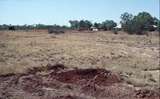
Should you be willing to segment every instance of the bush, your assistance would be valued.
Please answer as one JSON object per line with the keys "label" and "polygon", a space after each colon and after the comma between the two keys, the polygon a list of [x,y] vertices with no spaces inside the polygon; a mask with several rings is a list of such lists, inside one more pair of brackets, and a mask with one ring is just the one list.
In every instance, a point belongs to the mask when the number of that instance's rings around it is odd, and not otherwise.
{"label": "bush", "polygon": [[112,30],[114,34],[118,34],[118,30],[116,29],[114,29]]}
{"label": "bush", "polygon": [[14,26],[11,26],[7,29],[10,30],[15,31],[16,30]]}
{"label": "bush", "polygon": [[59,29],[49,28],[48,31],[49,34],[61,34],[65,33],[65,31],[61,29]]}

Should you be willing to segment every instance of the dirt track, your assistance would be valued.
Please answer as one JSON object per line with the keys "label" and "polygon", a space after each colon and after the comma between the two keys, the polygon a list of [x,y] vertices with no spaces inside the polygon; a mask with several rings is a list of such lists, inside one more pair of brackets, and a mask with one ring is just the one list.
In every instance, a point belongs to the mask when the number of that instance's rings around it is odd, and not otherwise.
{"label": "dirt track", "polygon": [[26,73],[13,74],[3,75],[0,76],[0,99],[159,99],[160,94],[159,96],[158,90],[149,90],[141,88],[136,88],[124,83],[124,82],[120,75],[104,69],[86,69],[68,68],[64,66],[59,64],[60,65],[48,65],[44,67],[35,67],[26,71]]}

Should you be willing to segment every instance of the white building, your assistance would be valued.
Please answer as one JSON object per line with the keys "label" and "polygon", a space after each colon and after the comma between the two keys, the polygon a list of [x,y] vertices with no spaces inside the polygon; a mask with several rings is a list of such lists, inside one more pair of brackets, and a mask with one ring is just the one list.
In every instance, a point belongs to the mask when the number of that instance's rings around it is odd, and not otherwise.
{"label": "white building", "polygon": [[96,31],[94,32],[98,31],[98,28],[94,27],[89,28],[93,31]]}
{"label": "white building", "polygon": [[122,28],[121,24],[119,24],[115,27],[113,28],[120,29]]}

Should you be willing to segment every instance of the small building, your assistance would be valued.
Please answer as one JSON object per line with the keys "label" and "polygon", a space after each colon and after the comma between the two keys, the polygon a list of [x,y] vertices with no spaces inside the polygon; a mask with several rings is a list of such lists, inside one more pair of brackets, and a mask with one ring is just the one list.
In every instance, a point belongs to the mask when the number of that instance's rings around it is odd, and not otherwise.
{"label": "small building", "polygon": [[115,27],[114,26],[114,30],[119,31],[123,28],[122,27],[120,24]]}
{"label": "small building", "polygon": [[92,29],[90,30],[95,32],[98,31],[98,28],[94,27],[89,28]]}
{"label": "small building", "polygon": [[120,24],[115,27],[113,28],[117,29],[121,29],[122,28]]}
{"label": "small building", "polygon": [[155,25],[151,25],[154,27],[152,28],[157,28],[159,27]]}

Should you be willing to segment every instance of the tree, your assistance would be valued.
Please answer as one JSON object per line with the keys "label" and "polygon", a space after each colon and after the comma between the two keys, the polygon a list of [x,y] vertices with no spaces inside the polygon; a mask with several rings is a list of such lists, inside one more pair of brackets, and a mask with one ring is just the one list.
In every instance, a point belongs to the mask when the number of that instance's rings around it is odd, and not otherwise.
{"label": "tree", "polygon": [[94,25],[92,25],[98,29],[101,29],[102,28],[102,24],[100,23],[94,23]]}
{"label": "tree", "polygon": [[69,22],[71,26],[72,29],[78,29],[79,27],[79,21],[75,20],[70,20]]}
{"label": "tree", "polygon": [[6,30],[10,27],[8,25],[4,24],[0,26],[0,30]]}
{"label": "tree", "polygon": [[133,21],[133,15],[129,13],[125,12],[126,13],[121,14],[121,18],[120,16],[121,20],[120,22],[123,30],[129,32],[132,30],[131,27],[132,29],[131,24],[133,23],[132,19]]}
{"label": "tree", "polygon": [[9,26],[9,28],[7,29],[14,31],[16,30],[14,26]]}
{"label": "tree", "polygon": [[136,28],[135,26],[135,28],[139,31],[136,33],[140,33],[140,34],[144,31],[148,31],[153,27],[154,23],[153,17],[148,13],[146,12],[141,12],[136,16],[135,16],[133,20],[135,21]]}
{"label": "tree", "polygon": [[139,12],[141,13],[137,13],[139,14],[135,16],[131,15],[133,14],[125,13],[121,15],[121,22],[122,28],[123,30],[128,32],[128,33],[132,34],[136,33],[137,34],[144,34],[146,30],[147,31],[153,31],[154,29],[153,25],[157,22],[153,21],[156,20],[147,12]]}
{"label": "tree", "polygon": [[85,20],[86,28],[89,29],[91,28],[93,24],[92,23],[91,21]]}
{"label": "tree", "polygon": [[102,28],[105,30],[111,30],[118,25],[112,20],[107,20],[103,22],[102,23]]}
{"label": "tree", "polygon": [[81,20],[79,23],[79,29],[82,30],[89,30],[92,25],[92,23],[90,21],[86,20]]}

